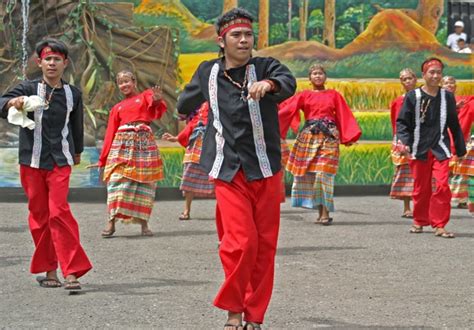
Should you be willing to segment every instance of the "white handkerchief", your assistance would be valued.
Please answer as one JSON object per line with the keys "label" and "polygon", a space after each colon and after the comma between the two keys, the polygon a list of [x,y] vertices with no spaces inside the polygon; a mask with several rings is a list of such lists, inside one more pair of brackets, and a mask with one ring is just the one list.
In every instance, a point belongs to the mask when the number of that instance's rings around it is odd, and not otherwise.
{"label": "white handkerchief", "polygon": [[36,95],[31,95],[33,96],[25,97],[23,108],[23,112],[14,107],[9,107],[7,119],[9,123],[33,130],[35,127],[35,122],[27,117],[27,112],[33,112],[37,109],[44,106],[44,102],[42,98]]}

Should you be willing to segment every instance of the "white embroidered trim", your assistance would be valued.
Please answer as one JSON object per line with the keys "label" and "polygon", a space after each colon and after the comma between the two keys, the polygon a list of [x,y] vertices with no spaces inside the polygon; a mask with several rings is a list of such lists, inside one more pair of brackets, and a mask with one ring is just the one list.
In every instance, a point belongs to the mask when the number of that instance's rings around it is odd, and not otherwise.
{"label": "white embroidered trim", "polygon": [[[42,119],[44,107],[40,107],[35,110],[34,115],[35,126],[33,136],[33,141],[32,156],[30,164],[30,167],[35,168],[39,168],[42,146]],[[46,84],[39,83],[37,87],[37,95],[41,97],[44,101],[46,97]]]}
{"label": "white embroidered trim", "polygon": [[219,173],[224,159],[224,148],[225,140],[223,136],[223,128],[219,118],[219,112],[217,92],[217,78],[219,70],[219,64],[215,63],[212,68],[209,79],[209,86],[208,84],[209,91],[210,107],[212,111],[214,119],[213,120],[213,125],[216,130],[215,141],[216,139],[216,154],[214,162],[211,170],[208,175],[213,178],[218,178]]}
{"label": "white embroidered trim", "polygon": [[441,89],[441,95],[440,116],[440,138],[438,143],[441,147],[447,156],[447,157],[451,157],[451,153],[449,149],[445,144],[443,140],[444,135],[443,134],[446,125],[447,117],[446,91],[443,89]]}
{"label": "white embroidered trim", "polygon": [[61,132],[62,136],[62,149],[63,153],[67,160],[67,163],[72,166],[74,163],[72,156],[70,152],[69,145],[67,138],[69,134],[69,130],[68,125],[71,111],[73,110],[73,97],[72,92],[69,85],[68,84],[64,84],[65,96],[66,94],[67,111],[66,115],[65,124]]}
{"label": "white embroidered trim", "polygon": [[420,137],[420,130],[421,126],[420,117],[421,95],[421,90],[422,89],[419,88],[415,89],[416,100],[415,109],[415,121],[414,140],[412,150],[412,159],[416,159],[416,154],[417,154]]}
{"label": "white embroidered trim", "polygon": [[[249,98],[248,102],[249,112],[252,124],[252,129],[256,153],[260,168],[262,173],[265,178],[271,177],[273,175],[267,153],[266,152],[266,146],[264,136],[263,124],[260,109],[259,102]],[[247,72],[246,72],[248,83],[248,89],[250,89],[251,85],[257,81],[255,67],[252,63],[251,65],[247,66]]]}

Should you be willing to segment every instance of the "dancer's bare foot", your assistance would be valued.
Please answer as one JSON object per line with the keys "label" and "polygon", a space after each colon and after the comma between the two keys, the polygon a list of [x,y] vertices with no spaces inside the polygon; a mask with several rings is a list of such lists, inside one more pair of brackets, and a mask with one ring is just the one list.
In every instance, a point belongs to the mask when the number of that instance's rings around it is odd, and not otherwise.
{"label": "dancer's bare foot", "polygon": [[224,330],[243,330],[242,321],[242,313],[236,313],[228,311],[228,318],[224,326]]}

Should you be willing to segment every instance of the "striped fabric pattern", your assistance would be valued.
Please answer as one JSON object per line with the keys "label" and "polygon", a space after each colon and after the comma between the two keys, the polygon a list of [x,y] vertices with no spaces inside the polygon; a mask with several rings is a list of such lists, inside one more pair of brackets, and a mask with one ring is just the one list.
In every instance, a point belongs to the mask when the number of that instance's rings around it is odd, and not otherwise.
{"label": "striped fabric pattern", "polygon": [[291,200],[291,205],[294,207],[300,207],[304,208],[317,209],[319,205],[325,206],[329,212],[334,212],[334,181],[335,175],[322,172],[313,173],[308,171],[304,176],[295,176],[292,187]]}
{"label": "striped fabric pattern", "polygon": [[311,132],[312,126],[308,126],[299,133],[290,153],[286,169],[295,176],[302,176],[309,172],[322,172],[334,175],[337,173],[339,158],[339,133],[336,127],[331,128],[333,137],[334,136],[338,138],[328,137],[323,132],[313,133]]}
{"label": "striped fabric pattern", "polygon": [[183,175],[180,187],[180,190],[187,192],[193,192],[196,196],[201,197],[210,197],[214,196],[214,183],[210,179],[209,175],[202,169],[200,165],[193,162],[189,162],[184,164]]}
{"label": "striped fabric pattern", "polygon": [[401,149],[402,147],[400,143],[398,143],[397,138],[395,135],[393,141],[392,139],[391,153],[391,157],[393,164],[397,166],[399,165],[408,164],[410,159],[406,156],[408,155],[403,154]]}
{"label": "striped fabric pattern", "polygon": [[392,182],[390,194],[390,198],[395,199],[403,199],[407,197],[411,197],[413,192],[414,186],[414,179],[408,164],[404,164],[402,165],[396,166],[394,175],[392,179]]}
{"label": "striped fabric pattern", "polygon": [[126,223],[139,223],[139,220],[143,220],[148,221],[152,210],[155,196],[156,186],[156,182],[152,182],[144,183],[131,180],[118,173],[113,173],[110,177],[107,186],[107,202],[109,214],[109,219],[116,219]]}
{"label": "striped fabric pattern", "polygon": [[200,134],[186,147],[185,154],[183,159],[183,163],[192,163],[199,164],[202,149],[203,137],[203,136],[204,135]]}
{"label": "striped fabric pattern", "polygon": [[452,194],[451,203],[456,204],[463,203],[467,203],[468,199],[468,181],[469,177],[465,175],[461,175],[457,174],[450,177],[449,181],[450,189]]}
{"label": "striped fabric pattern", "polygon": [[281,183],[281,188],[280,186],[281,193],[281,197],[280,202],[283,203],[286,201],[286,192],[285,179],[285,175],[284,170],[288,161],[290,151],[289,148],[288,144],[285,139],[280,139],[281,147],[281,164],[282,168]]}
{"label": "striped fabric pattern", "polygon": [[453,156],[454,164],[452,171],[455,174],[471,176],[474,176],[474,144],[472,143],[468,143],[467,146],[467,154],[466,156],[461,162],[457,161],[457,157]]}
{"label": "striped fabric pattern", "polygon": [[139,182],[155,182],[163,179],[163,163],[152,132],[150,127],[144,124],[140,124],[136,126],[126,125],[119,127],[110,150],[104,172],[104,181],[109,181],[112,174],[118,174],[129,179]]}
{"label": "striped fabric pattern", "polygon": [[470,213],[474,214],[474,176],[469,176],[468,179],[468,208]]}

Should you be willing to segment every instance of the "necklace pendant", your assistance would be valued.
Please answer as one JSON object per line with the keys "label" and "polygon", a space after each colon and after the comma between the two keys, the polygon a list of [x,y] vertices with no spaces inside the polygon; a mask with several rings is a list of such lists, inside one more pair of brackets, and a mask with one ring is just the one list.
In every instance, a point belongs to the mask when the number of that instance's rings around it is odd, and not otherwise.
{"label": "necklace pendant", "polygon": [[244,90],[241,91],[241,95],[240,99],[244,102],[247,102],[247,98],[246,98]]}
{"label": "necklace pendant", "polygon": [[49,102],[45,101],[44,104],[43,110],[48,110],[49,108]]}

